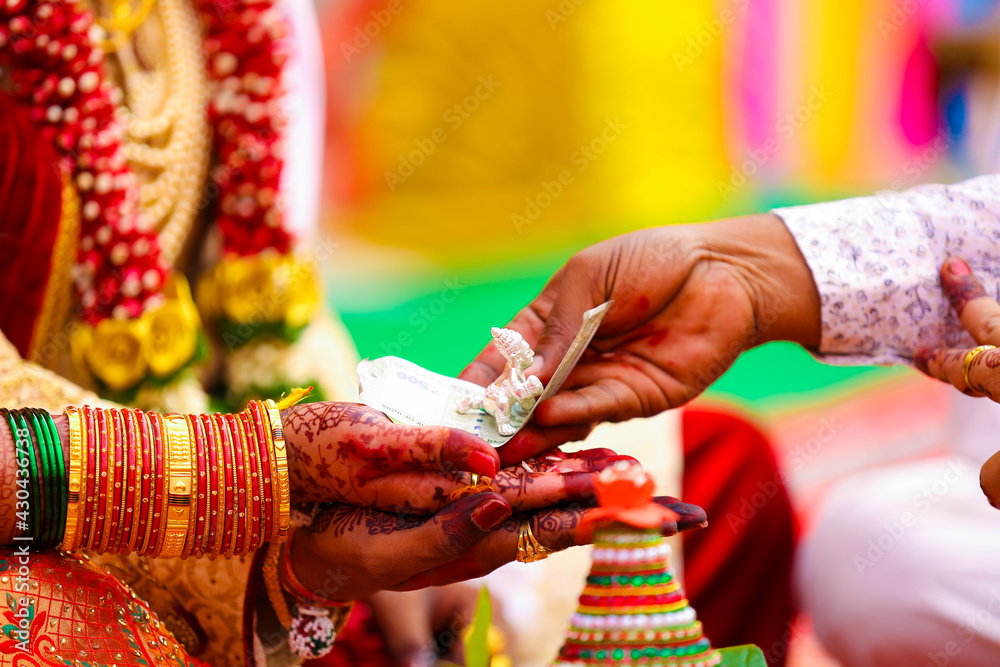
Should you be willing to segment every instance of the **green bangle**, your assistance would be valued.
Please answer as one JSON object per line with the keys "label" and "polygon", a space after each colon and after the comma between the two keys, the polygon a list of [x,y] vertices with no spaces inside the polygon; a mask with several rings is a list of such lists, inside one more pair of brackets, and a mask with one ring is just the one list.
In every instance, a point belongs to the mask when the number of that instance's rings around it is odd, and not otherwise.
{"label": "green bangle", "polygon": [[37,520],[34,549],[39,550],[45,549],[49,527],[46,521],[50,496],[46,472],[48,468],[48,453],[40,434],[34,415],[27,408],[21,408],[17,412],[24,424],[31,432],[30,437],[33,445],[36,467],[36,479],[38,486],[38,493],[34,508]]}
{"label": "green bangle", "polygon": [[51,535],[50,506],[52,496],[51,489],[49,453],[46,434],[42,430],[37,415],[32,408],[23,408],[17,411],[34,432],[34,439],[38,461],[39,483],[41,487],[41,499],[39,515],[39,534],[35,537],[38,541],[35,548],[39,550],[47,549]]}
{"label": "green bangle", "polygon": [[[20,477],[26,477],[26,482],[30,487],[31,471],[27,454],[19,447],[18,428],[12,412],[5,408],[0,408],[0,411],[6,420],[10,429],[14,447],[15,455],[15,460],[17,461],[19,472],[24,472]],[[23,534],[31,535],[30,526],[30,522],[34,515],[31,511],[31,499],[30,490],[25,490],[29,495],[27,501],[27,515],[28,521],[23,524],[25,527],[18,526],[17,530]],[[21,480],[20,478],[15,481],[16,490],[15,497],[19,502],[23,500],[16,493],[21,490]],[[21,512],[15,511],[17,517]]]}
{"label": "green bangle", "polygon": [[34,541],[40,538],[40,521],[41,495],[39,469],[33,441],[29,427],[20,412],[14,411],[10,414],[20,422],[18,428],[24,431],[26,443],[24,450],[28,458],[30,477],[30,494],[28,511],[30,536]]}
{"label": "green bangle", "polygon": [[52,415],[46,410],[37,410],[44,426],[48,431],[50,450],[50,461],[54,462],[54,524],[53,543],[49,546],[55,546],[60,543],[64,534],[68,507],[68,480],[65,459],[61,441]]}
{"label": "green bangle", "polygon": [[43,427],[37,410],[32,408],[25,408],[20,411],[27,421],[30,416],[30,424],[33,428],[39,459],[39,481],[41,485],[42,501],[41,511],[39,515],[40,543],[36,548],[40,550],[47,549],[53,544],[55,527],[55,509],[53,503],[55,495],[54,462],[51,457],[51,449],[47,432]]}
{"label": "green bangle", "polygon": [[31,416],[31,420],[35,431],[36,441],[39,445],[41,482],[43,486],[43,511],[41,517],[41,526],[42,532],[39,549],[47,549],[54,545],[58,526],[59,502],[57,489],[58,485],[58,471],[55,459],[55,454],[49,431],[45,422],[42,410],[34,408],[25,408],[21,412]]}

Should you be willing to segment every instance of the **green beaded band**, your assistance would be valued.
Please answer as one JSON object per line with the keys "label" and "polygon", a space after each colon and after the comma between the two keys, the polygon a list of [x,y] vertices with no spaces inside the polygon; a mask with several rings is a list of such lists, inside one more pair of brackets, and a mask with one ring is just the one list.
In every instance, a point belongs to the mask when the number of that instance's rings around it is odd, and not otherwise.
{"label": "green beaded band", "polygon": [[[27,450],[31,450],[30,443],[26,448],[19,435],[20,430],[12,412],[4,408],[0,408],[0,412],[6,420],[10,429],[15,451],[15,456],[18,466],[18,479],[15,483],[19,491],[21,487],[20,478],[25,478],[29,485],[32,478],[32,474]],[[34,498],[29,491],[27,519],[27,528],[18,528],[21,532],[30,536],[33,532],[30,527],[35,514],[31,510],[31,502]],[[23,500],[14,493],[19,501]]]}
{"label": "green beaded band", "polygon": [[701,641],[691,645],[673,648],[669,647],[655,648],[657,647],[635,648],[630,649],[628,653],[622,648],[594,650],[581,650],[579,658],[605,660],[610,659],[618,661],[624,660],[627,656],[632,660],[639,660],[643,658],[653,658],[657,657],[668,658],[694,656],[708,651],[712,648],[707,641]]}
{"label": "green beaded band", "polygon": [[50,448],[50,461],[54,461],[54,496],[53,494],[55,512],[53,524],[54,529],[52,546],[59,544],[65,531],[68,503],[68,473],[63,448],[53,416],[47,410],[38,410],[39,414],[48,433]]}
{"label": "green beaded band", "polygon": [[674,579],[669,571],[663,573],[648,575],[635,575],[631,576],[625,575],[609,575],[605,576],[597,575],[590,575],[586,578],[588,584],[609,586],[613,584],[637,586],[648,585],[657,585],[669,583]]}

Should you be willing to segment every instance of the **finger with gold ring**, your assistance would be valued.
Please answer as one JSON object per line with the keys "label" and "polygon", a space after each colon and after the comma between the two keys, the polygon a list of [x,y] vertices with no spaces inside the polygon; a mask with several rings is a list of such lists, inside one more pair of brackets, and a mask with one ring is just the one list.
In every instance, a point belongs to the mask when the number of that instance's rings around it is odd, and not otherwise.
{"label": "finger with gold ring", "polygon": [[552,550],[544,546],[536,539],[531,530],[529,521],[526,519],[521,522],[518,539],[516,559],[518,562],[527,563],[543,560],[551,554]]}
{"label": "finger with gold ring", "polygon": [[472,495],[485,492],[493,491],[491,478],[483,477],[477,473],[469,473],[471,477],[471,483],[464,487],[457,489],[449,494],[448,498],[450,502]]}
{"label": "finger with gold ring", "polygon": [[990,350],[995,349],[996,346],[990,345],[980,345],[969,350],[966,354],[963,361],[963,378],[965,383],[968,388],[973,389],[969,377],[969,373],[972,362],[980,353]]}

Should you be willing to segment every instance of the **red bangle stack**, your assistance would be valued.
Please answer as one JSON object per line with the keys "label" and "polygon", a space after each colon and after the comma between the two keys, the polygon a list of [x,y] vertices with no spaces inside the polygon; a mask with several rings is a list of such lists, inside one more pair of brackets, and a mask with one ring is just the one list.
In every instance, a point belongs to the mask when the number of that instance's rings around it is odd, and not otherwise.
{"label": "red bangle stack", "polygon": [[248,407],[258,446],[257,453],[260,464],[263,509],[260,515],[264,519],[261,528],[261,540],[270,542],[275,539],[274,533],[276,526],[271,520],[273,513],[273,502],[271,482],[273,465],[270,459],[273,452],[273,447],[269,445],[266,433],[268,429],[268,421],[261,411],[259,404],[251,403]]}
{"label": "red bangle stack", "polygon": [[[244,555],[261,547],[264,542],[285,537],[279,527],[287,524],[287,463],[279,429],[272,428],[270,414],[278,415],[273,403],[266,405],[254,402],[242,414],[226,415],[165,416],[133,410],[108,410],[83,407],[70,424],[80,445],[75,461],[81,480],[79,499],[62,541],[68,548],[107,553],[138,553],[155,557],[223,556]],[[279,503],[278,489],[285,489]]]}

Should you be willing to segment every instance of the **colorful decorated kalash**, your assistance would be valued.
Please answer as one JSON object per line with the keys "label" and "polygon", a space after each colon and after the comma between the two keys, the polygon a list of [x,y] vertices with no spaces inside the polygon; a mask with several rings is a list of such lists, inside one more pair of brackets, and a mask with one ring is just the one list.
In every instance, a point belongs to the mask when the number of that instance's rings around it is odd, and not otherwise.
{"label": "colorful decorated kalash", "polygon": [[654,482],[637,463],[623,461],[601,471],[596,487],[599,508],[578,526],[588,541],[593,538],[592,566],[568,630],[565,642],[553,667],[574,667],[608,665],[628,665],[658,667],[714,667],[718,665],[748,667],[766,667],[762,651],[752,645],[720,649],[713,648],[687,599],[676,574],[669,564],[670,547],[657,529],[673,512],[653,502]]}

